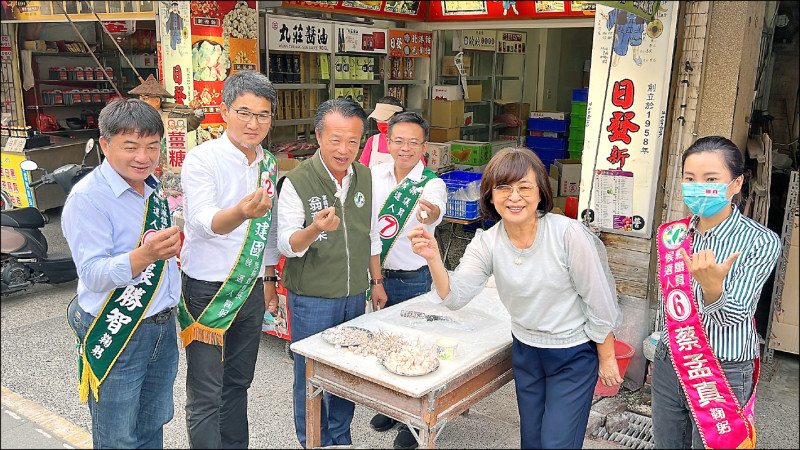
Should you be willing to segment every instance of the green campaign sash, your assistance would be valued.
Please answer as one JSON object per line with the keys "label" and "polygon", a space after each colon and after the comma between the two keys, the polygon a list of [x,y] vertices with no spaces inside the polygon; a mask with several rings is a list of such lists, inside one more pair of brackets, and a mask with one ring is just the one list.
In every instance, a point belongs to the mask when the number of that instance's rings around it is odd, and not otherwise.
{"label": "green campaign sash", "polygon": [[389,195],[381,209],[378,218],[378,227],[382,243],[382,249],[380,257],[381,268],[387,256],[404,227],[407,221],[418,202],[423,189],[427,182],[436,177],[435,173],[427,168],[423,168],[422,176],[418,182],[414,182],[408,179],[399,184]]}
{"label": "green campaign sash", "polygon": [[[95,401],[99,401],[98,389],[123,351],[148,310],[163,277],[166,261],[160,260],[149,265],[141,274],[141,279],[138,283],[115,289],[108,297],[100,311],[94,320],[78,350],[78,372],[80,377],[79,394],[81,402],[87,402],[90,389],[93,394]],[[140,237],[136,247],[140,247],[149,236],[159,230],[165,229],[171,226],[169,208],[163,188],[159,185],[146,201],[146,211]]]}
{"label": "green campaign sash", "polygon": [[[200,316],[195,319],[187,309],[184,297],[181,297],[178,307],[178,319],[181,329],[180,335],[183,348],[196,339],[208,344],[222,346],[224,335],[252,290],[259,274],[263,259],[263,254],[272,218],[270,209],[263,217],[250,219],[246,235],[237,260],[227,278]],[[259,185],[265,187],[269,195],[274,200],[277,184],[277,161],[270,152],[264,150],[264,158],[260,164]]]}

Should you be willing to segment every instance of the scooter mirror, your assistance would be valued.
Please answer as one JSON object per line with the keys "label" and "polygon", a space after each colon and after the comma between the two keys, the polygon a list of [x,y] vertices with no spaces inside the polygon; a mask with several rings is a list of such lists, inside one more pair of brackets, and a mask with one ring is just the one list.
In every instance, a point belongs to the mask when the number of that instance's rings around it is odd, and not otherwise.
{"label": "scooter mirror", "polygon": [[81,165],[83,166],[85,163],[86,158],[90,152],[94,149],[94,142],[95,142],[93,138],[89,138],[89,139],[86,144],[83,158],[82,159]]}
{"label": "scooter mirror", "polygon": [[38,164],[34,161],[30,160],[25,160],[20,163],[20,168],[27,171],[33,171],[38,169],[39,168]]}
{"label": "scooter mirror", "polygon": [[85,154],[89,154],[94,148],[94,139],[90,137],[86,144],[85,149]]}

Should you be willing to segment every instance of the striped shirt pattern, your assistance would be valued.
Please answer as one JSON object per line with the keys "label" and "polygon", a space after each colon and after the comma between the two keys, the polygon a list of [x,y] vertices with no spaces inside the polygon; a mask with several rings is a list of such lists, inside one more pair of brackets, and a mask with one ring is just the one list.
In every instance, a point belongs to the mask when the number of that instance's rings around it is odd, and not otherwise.
{"label": "striped shirt pattern", "polygon": [[[782,249],[781,241],[775,233],[757,222],[743,215],[736,207],[732,207],[732,214],[718,225],[701,234],[696,228],[700,218],[696,214],[690,222],[689,231],[693,235],[692,252],[696,253],[702,250],[712,250],[718,263],[725,261],[732,253],[741,252],[723,282],[723,292],[720,299],[709,305],[704,305],[702,288],[697,280],[693,279],[693,290],[711,347],[720,361],[748,361],[759,357],[759,341],[753,320],[763,285],[775,266]],[[664,301],[659,306],[662,330],[661,342],[668,344],[664,319]]]}

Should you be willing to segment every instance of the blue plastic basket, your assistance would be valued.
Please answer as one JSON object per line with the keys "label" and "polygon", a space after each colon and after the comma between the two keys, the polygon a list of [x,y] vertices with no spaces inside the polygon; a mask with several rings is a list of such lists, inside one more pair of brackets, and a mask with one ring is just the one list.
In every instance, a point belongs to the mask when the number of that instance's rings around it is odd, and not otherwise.
{"label": "blue plastic basket", "polygon": [[448,196],[445,217],[467,220],[477,219],[480,215],[479,213],[478,200],[473,201],[457,200],[451,197],[452,193],[472,182],[482,178],[482,174],[477,172],[455,171],[451,171],[438,176],[445,182],[448,193]]}
{"label": "blue plastic basket", "polygon": [[565,149],[567,146],[567,139],[562,137],[558,138],[535,136],[527,136],[527,146],[530,148],[540,149],[561,150]]}
{"label": "blue plastic basket", "polygon": [[547,149],[531,148],[547,167],[551,164],[557,159],[561,159],[565,157],[566,151],[563,149]]}
{"label": "blue plastic basket", "polygon": [[573,101],[586,102],[588,101],[588,88],[585,88],[581,89],[573,89],[573,94],[572,99]]}
{"label": "blue plastic basket", "polygon": [[567,116],[564,120],[545,118],[528,118],[528,130],[545,131],[563,133],[567,131],[570,125],[569,117]]}

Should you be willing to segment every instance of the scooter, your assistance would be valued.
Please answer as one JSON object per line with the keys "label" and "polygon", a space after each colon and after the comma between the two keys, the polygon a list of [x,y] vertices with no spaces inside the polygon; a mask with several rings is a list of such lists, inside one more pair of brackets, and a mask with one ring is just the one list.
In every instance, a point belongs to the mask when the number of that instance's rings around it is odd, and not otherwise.
{"label": "scooter", "polygon": [[[48,244],[41,230],[45,225],[45,217],[35,206],[4,211],[0,211],[0,221],[2,236],[0,240],[0,249],[2,253],[0,264],[0,294],[5,295],[29,288],[34,283],[62,283],[77,279],[76,267],[71,257],[61,258],[49,258],[48,253]],[[89,139],[86,145],[83,159],[80,165],[68,164],[58,168],[51,173],[45,172],[41,179],[30,183],[31,188],[44,184],[57,184],[68,194],[76,183],[95,168],[85,165],[86,156],[94,149],[94,139]],[[24,160],[20,166],[22,170],[31,171],[39,169],[38,164],[30,160]]]}

